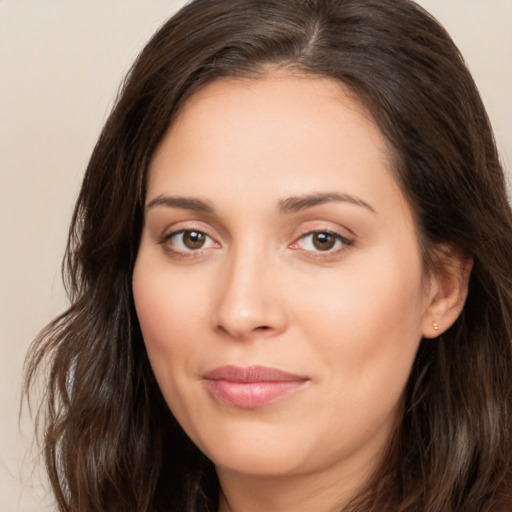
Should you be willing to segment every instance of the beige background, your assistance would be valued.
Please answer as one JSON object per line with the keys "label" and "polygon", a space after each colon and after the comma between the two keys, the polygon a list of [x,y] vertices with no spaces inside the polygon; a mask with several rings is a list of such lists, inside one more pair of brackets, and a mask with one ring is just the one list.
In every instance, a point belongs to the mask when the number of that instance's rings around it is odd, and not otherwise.
{"label": "beige background", "polygon": [[[119,82],[145,41],[166,18],[184,2],[180,0],[94,0],[69,2],[64,0],[0,0],[0,315],[1,356],[0,361],[0,512],[26,512],[52,510],[51,502],[33,465],[34,450],[28,453],[32,432],[26,409],[18,425],[22,364],[28,345],[40,328],[65,306],[59,271],[71,210],[90,151],[112,104]],[[422,4],[445,25],[466,57],[487,106],[506,168],[512,170],[512,0],[422,0]]]}

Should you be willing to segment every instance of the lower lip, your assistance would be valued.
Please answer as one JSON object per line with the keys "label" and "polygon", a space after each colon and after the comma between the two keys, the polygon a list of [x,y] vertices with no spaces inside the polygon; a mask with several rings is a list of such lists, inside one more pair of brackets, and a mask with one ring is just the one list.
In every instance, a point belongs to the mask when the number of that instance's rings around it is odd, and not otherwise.
{"label": "lower lip", "polygon": [[215,398],[224,403],[238,407],[247,408],[254,408],[264,406],[288,395],[298,390],[305,384],[306,380],[278,381],[248,382],[240,382],[218,379],[205,379],[205,385],[208,390]]}

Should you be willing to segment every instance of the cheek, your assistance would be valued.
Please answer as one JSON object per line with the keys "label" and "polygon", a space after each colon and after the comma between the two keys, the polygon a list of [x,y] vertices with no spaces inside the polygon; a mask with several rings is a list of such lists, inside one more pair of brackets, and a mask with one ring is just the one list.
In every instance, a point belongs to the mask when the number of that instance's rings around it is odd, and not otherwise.
{"label": "cheek", "polygon": [[197,335],[197,330],[199,325],[198,318],[204,315],[199,297],[205,293],[190,283],[185,284],[180,282],[179,276],[170,275],[168,268],[162,267],[158,263],[146,264],[142,256],[135,266],[133,281],[133,291],[136,309],[144,340],[150,361],[158,381],[163,389],[165,382],[177,376],[187,368],[189,357],[199,350],[202,337]]}
{"label": "cheek", "polygon": [[[415,257],[403,263],[392,254],[380,254],[379,257],[368,257],[366,261],[355,261],[346,267],[341,267],[339,272],[330,272],[321,277],[316,276],[315,283],[297,282],[297,287],[289,293],[298,308],[297,316],[311,333],[331,332],[330,336],[315,336],[321,340],[336,338],[340,341],[360,339],[355,348],[363,348],[367,343],[378,347],[387,339],[397,341],[411,339],[416,340],[421,334],[421,322],[425,308],[425,302],[421,264]],[[304,289],[309,290],[306,295]]]}
{"label": "cheek", "polygon": [[[349,401],[355,409],[362,407],[391,407],[400,397],[408,377],[421,337],[422,319],[425,306],[421,263],[413,251],[410,260],[405,262],[393,254],[381,254],[376,258],[346,269],[335,278],[331,277],[319,282],[301,302],[298,317],[302,319],[302,325],[308,339],[315,340],[315,353],[330,370],[327,376],[333,395],[333,401],[343,396],[343,403]],[[298,290],[292,296],[300,297]]]}
{"label": "cheek", "polygon": [[193,329],[195,324],[194,317],[199,314],[201,307],[200,297],[205,295],[204,280],[198,277],[194,279],[194,274],[172,266],[162,253],[161,247],[155,248],[144,238],[134,268],[132,283],[133,294],[137,313],[143,333],[151,343],[173,338],[177,329],[187,331]]}
{"label": "cheek", "polygon": [[[136,309],[150,363],[161,391],[172,413],[189,434],[195,437],[195,417],[201,411],[197,401],[199,381],[197,366],[197,354],[205,353],[206,338],[200,331],[200,326],[204,325],[204,307],[198,299],[205,296],[205,291],[195,286],[191,286],[191,282],[183,283],[179,274],[170,273],[167,266],[160,266],[153,260],[148,266],[141,257],[135,268],[133,279],[133,291]],[[203,318],[201,323],[199,317]]]}

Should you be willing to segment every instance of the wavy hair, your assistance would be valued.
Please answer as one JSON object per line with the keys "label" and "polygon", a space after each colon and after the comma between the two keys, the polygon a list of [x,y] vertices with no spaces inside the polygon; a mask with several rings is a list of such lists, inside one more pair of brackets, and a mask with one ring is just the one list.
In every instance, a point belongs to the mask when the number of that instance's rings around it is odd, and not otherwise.
{"label": "wavy hair", "polygon": [[283,67],[336,80],[349,88],[374,119],[392,149],[396,179],[415,212],[420,243],[427,268],[437,247],[448,243],[474,259],[467,302],[457,322],[437,339],[422,340],[405,393],[404,413],[389,454],[366,489],[345,511],[455,512],[500,512],[511,509],[512,291],[512,216],[490,124],[477,90],[459,52],[445,30],[426,12],[410,0],[194,0],[166,22],[146,45],[130,71],[90,159],[73,215],[63,270],[71,306],[37,337],[27,358],[25,390],[28,394],[40,370],[45,372],[45,397],[40,410],[40,436],[48,473],[60,512],[96,512],[216,511],[218,484],[213,465],[189,440],[171,414],[160,393],[148,361],[133,302],[131,280],[142,228],[146,173],[153,153],[183,103],[204,85],[223,76],[259,78],[270,68]]}

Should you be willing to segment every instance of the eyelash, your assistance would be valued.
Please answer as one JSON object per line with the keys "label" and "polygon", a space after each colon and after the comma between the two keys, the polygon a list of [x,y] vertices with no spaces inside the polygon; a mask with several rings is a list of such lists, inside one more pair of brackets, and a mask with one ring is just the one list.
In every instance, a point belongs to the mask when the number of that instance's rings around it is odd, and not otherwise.
{"label": "eyelash", "polygon": [[[347,238],[336,232],[328,229],[322,230],[314,230],[308,231],[300,235],[289,247],[294,250],[299,250],[313,255],[317,258],[327,258],[347,249],[354,244],[354,240]],[[208,240],[215,246],[220,246],[213,238],[203,231],[198,229],[181,229],[165,234],[158,243],[164,247],[165,251],[173,256],[185,258],[200,256],[204,250],[212,248],[202,246],[196,249],[176,249],[169,243],[175,236],[195,233],[200,236],[204,236]],[[300,241],[319,235],[326,235],[335,239],[333,247],[326,250],[319,250],[304,249],[299,246]],[[183,239],[180,243],[183,245]]]}
{"label": "eyelash", "polygon": [[[193,257],[202,253],[206,249],[211,248],[202,246],[197,249],[176,249],[172,247],[172,244],[168,243],[175,237],[179,235],[183,235],[188,234],[195,233],[200,236],[204,236],[208,240],[217,245],[219,244],[213,240],[213,238],[203,231],[198,229],[182,229],[173,231],[164,235],[158,243],[163,246],[165,250],[169,253],[174,256],[181,257]],[[180,244],[184,244],[183,240],[181,240]]]}
{"label": "eyelash", "polygon": [[[316,258],[327,258],[337,254],[341,251],[347,250],[350,246],[354,245],[354,240],[343,236],[338,232],[327,229],[317,230],[308,231],[299,236],[296,241],[292,243],[290,247],[293,249],[302,251],[313,254]],[[305,241],[309,236],[311,239],[320,235],[326,235],[334,238],[334,247],[324,250],[316,249],[318,250],[304,249],[299,246],[300,241]],[[312,239],[311,243],[314,243]]]}

